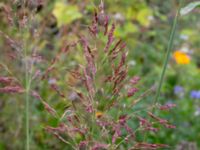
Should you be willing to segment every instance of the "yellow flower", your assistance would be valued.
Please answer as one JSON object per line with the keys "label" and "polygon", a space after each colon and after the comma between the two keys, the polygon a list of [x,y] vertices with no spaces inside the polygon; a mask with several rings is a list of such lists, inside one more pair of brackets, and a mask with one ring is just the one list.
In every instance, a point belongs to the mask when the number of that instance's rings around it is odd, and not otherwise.
{"label": "yellow flower", "polygon": [[175,51],[173,54],[173,58],[174,58],[177,64],[189,64],[190,62],[190,57],[185,53],[181,51]]}
{"label": "yellow flower", "polygon": [[96,118],[101,118],[103,114],[102,112],[96,112],[95,114]]}

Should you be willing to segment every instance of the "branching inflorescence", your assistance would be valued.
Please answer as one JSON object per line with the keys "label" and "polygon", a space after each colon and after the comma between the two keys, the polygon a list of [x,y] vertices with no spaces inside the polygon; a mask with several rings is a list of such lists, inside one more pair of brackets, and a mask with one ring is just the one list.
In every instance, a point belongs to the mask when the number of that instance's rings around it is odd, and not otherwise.
{"label": "branching inflorescence", "polygon": [[[69,44],[65,44],[64,46],[51,62],[50,65],[43,74],[38,70],[33,73],[31,80],[40,77],[41,81],[47,80],[50,84],[50,88],[58,94],[62,98],[67,100],[71,104],[61,115],[43,99],[37,91],[30,89],[29,94],[42,102],[47,112],[53,117],[57,118],[59,122],[57,126],[47,126],[46,131],[52,134],[60,140],[75,149],[85,150],[89,149],[93,150],[106,149],[117,149],[122,146],[126,149],[155,149],[169,147],[164,144],[153,144],[138,140],[137,135],[138,133],[142,134],[145,132],[159,132],[158,124],[159,124],[166,128],[176,128],[167,121],[146,110],[147,115],[153,119],[150,120],[146,119],[137,113],[132,113],[130,107],[125,107],[123,101],[130,100],[140,89],[136,86],[140,80],[139,76],[129,77],[128,74],[128,66],[126,62],[128,53],[126,45],[121,39],[117,40],[114,33],[116,27],[115,23],[111,23],[110,19],[105,13],[103,3],[101,3],[98,10],[95,11],[92,23],[88,28],[89,34],[87,35],[80,34],[77,41]],[[56,69],[56,65],[65,54],[72,54],[78,49],[82,50],[81,55],[84,60],[82,63],[77,63],[75,67],[68,70],[68,73],[79,85],[67,83],[70,90],[67,95],[54,80],[49,78],[52,71]],[[0,83],[2,86],[0,89],[0,93],[12,94],[15,93],[23,93],[25,88],[12,77],[8,77],[0,76]],[[164,111],[176,106],[172,104],[170,104],[163,106],[150,106],[159,108]],[[138,127],[134,127],[128,124],[132,119],[137,120]],[[137,99],[131,103],[133,107],[137,104],[140,100]]]}

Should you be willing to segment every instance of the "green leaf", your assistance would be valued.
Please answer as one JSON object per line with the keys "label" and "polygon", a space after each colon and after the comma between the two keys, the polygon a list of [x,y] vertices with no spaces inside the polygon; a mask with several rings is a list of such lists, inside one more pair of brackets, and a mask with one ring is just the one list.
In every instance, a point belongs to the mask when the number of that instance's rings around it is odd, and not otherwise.
{"label": "green leaf", "polygon": [[61,26],[65,24],[69,24],[73,21],[82,17],[82,15],[79,11],[77,6],[75,5],[68,5],[62,2],[56,2],[53,10],[53,13],[57,19],[58,23],[58,26]]}
{"label": "green leaf", "polygon": [[138,27],[132,23],[130,22],[128,22],[124,25],[125,31],[127,34],[130,33],[136,33],[138,31]]}
{"label": "green leaf", "polygon": [[152,14],[152,10],[148,8],[144,8],[142,9],[138,12],[138,13],[136,17],[137,21],[143,26],[148,27],[150,25]]}
{"label": "green leaf", "polygon": [[115,36],[119,37],[124,38],[128,35],[126,34],[137,33],[139,29],[138,28],[136,25],[131,22],[126,22],[128,23],[124,24],[124,26],[120,27],[115,30]]}
{"label": "green leaf", "polygon": [[192,2],[190,3],[186,6],[180,10],[180,13],[182,16],[188,14],[189,13],[194,9],[199,6],[200,6],[200,1],[196,2]]}

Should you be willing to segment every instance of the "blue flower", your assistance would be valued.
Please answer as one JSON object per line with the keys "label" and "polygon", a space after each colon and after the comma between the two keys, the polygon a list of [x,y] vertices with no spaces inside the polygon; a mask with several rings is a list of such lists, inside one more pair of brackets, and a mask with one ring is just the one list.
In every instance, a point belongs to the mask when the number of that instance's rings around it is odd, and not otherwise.
{"label": "blue flower", "polygon": [[184,88],[181,86],[178,85],[174,87],[174,94],[179,95],[179,94],[183,94],[184,92]]}
{"label": "blue flower", "polygon": [[190,97],[194,99],[200,99],[200,90],[198,91],[193,90],[193,91],[190,92]]}

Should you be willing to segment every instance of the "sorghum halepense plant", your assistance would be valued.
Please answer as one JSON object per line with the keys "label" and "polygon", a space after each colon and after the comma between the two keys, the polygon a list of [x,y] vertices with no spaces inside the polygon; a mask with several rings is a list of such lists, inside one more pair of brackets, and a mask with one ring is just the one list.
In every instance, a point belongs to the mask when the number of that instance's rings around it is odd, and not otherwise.
{"label": "sorghum halepense plant", "polygon": [[[12,55],[18,57],[24,69],[24,80],[19,80],[12,74],[5,75],[0,76],[0,85],[1,83],[0,93],[6,94],[21,93],[25,93],[26,105],[26,130],[27,144],[26,149],[29,149],[29,101],[31,96],[39,100],[44,105],[44,109],[54,118],[58,120],[56,125],[52,126],[46,126],[45,130],[50,133],[73,149],[88,150],[113,149],[156,149],[168,147],[167,145],[158,143],[151,143],[144,141],[140,137],[144,136],[146,132],[150,132],[154,133],[159,132],[161,125],[165,128],[175,128],[175,126],[171,125],[168,120],[163,119],[151,112],[152,108],[159,109],[165,112],[176,105],[168,104],[163,106],[155,105],[151,105],[145,108],[141,111],[132,111],[132,108],[136,106],[146,94],[145,93],[136,98],[134,96],[139,90],[138,82],[140,81],[140,77],[136,76],[130,77],[128,74],[127,56],[128,52],[126,45],[121,39],[117,39],[114,35],[116,25],[104,11],[104,5],[102,2],[95,11],[91,24],[88,28],[88,34],[79,33],[77,40],[71,43],[66,41],[64,45],[49,64],[46,70],[39,67],[42,60],[36,45],[31,46],[26,41],[31,41],[37,43],[39,37],[36,33],[31,31],[31,26],[29,26],[34,20],[34,16],[27,17],[22,12],[22,18],[18,20],[18,25],[21,30],[20,35],[24,39],[17,43],[5,33],[1,33],[15,49],[16,55]],[[59,97],[63,99],[67,106],[64,110],[57,110],[43,98],[39,90],[32,88],[32,82],[37,82],[38,85],[46,81],[50,87]],[[74,59],[72,63],[66,67],[67,81],[60,75],[55,73],[63,62],[69,56],[78,56],[82,59]],[[60,82],[64,82],[64,88],[59,86]],[[143,116],[148,116],[152,118],[150,121]],[[13,21],[9,15],[7,20]],[[23,37],[29,37],[28,40]],[[7,68],[2,64],[5,70]]]}
{"label": "sorghum halepense plant", "polygon": [[[137,99],[132,98],[138,90],[137,84],[141,78],[137,76],[131,77],[128,76],[128,70],[127,59],[128,51],[124,42],[120,39],[116,39],[114,35],[116,26],[105,13],[103,3],[101,3],[97,11],[95,11],[92,23],[88,28],[88,35],[79,33],[79,39],[73,43],[67,44],[55,58],[52,62],[52,64],[47,70],[42,79],[48,79],[48,75],[51,74],[51,71],[62,56],[63,53],[67,53],[72,55],[78,51],[84,58],[83,62],[77,62],[74,68],[70,69],[68,73],[75,80],[77,84],[71,84],[69,79],[68,84],[70,91],[66,96],[64,92],[59,90],[59,88],[54,81],[51,85],[52,87],[61,97],[65,97],[69,101],[71,101],[71,105],[65,110],[61,116],[60,123],[55,127],[50,126],[46,127],[47,132],[51,133],[65,143],[70,145],[75,149],[90,149],[94,150],[103,149],[155,149],[169,147],[164,144],[158,144],[148,143],[144,141],[138,141],[137,135],[146,132],[158,132],[159,130],[158,126],[159,124],[167,128],[176,128],[167,121],[151,113],[152,107],[158,108],[161,110],[168,110],[176,105],[172,104],[168,104],[164,106],[149,106],[145,111],[148,116],[153,119],[150,121],[141,116],[139,112],[131,112],[130,110],[140,101],[142,96]],[[138,126],[134,128],[129,125],[129,121],[133,119],[138,120]],[[47,106],[48,112],[55,116],[57,116],[56,110]],[[123,103],[126,101],[129,106]]]}

